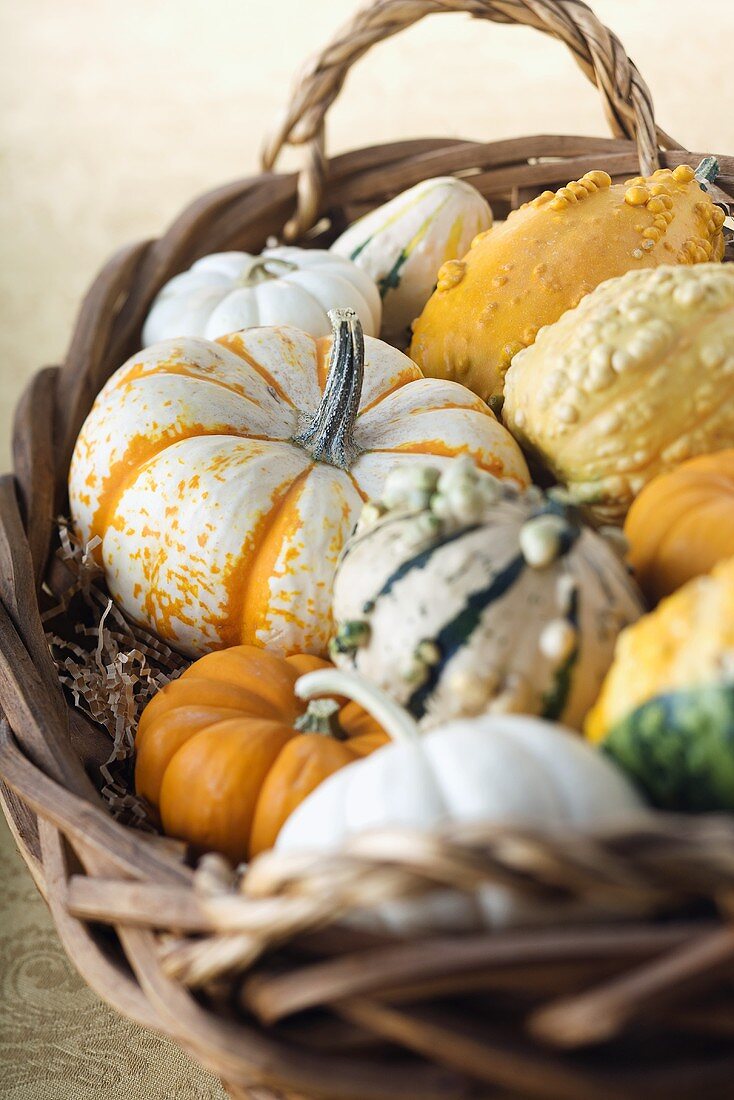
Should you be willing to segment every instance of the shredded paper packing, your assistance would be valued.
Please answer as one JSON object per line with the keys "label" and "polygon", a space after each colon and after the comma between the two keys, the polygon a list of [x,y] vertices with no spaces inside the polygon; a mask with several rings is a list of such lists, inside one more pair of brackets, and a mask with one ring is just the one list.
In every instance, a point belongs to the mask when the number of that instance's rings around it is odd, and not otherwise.
{"label": "shredded paper packing", "polygon": [[135,729],[144,706],[157,691],[184,671],[189,662],[153,635],[128,620],[110,598],[104,585],[103,571],[93,556],[99,537],[83,545],[65,520],[59,519],[60,546],[58,556],[68,570],[68,584],[45,590],[57,603],[44,614],[48,643],[62,683],[69,691],[76,706],[112,738],[112,752],[102,768],[102,794],[114,815],[144,828],[151,828],[145,804],[134,794],[132,780]]}

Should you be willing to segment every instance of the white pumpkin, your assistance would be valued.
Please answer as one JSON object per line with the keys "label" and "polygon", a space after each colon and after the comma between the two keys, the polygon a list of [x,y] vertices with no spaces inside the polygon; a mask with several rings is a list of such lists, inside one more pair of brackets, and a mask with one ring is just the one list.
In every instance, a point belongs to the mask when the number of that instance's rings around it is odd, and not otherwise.
{"label": "white pumpkin", "polygon": [[364,498],[380,493],[395,462],[445,465],[452,454],[468,452],[482,465],[527,484],[527,468],[518,446],[482,401],[457,383],[427,379],[406,355],[374,338],[364,337],[353,311],[334,311],[334,337],[318,340],[293,328],[254,328],[214,342],[194,337],[164,342],[135,355],[113,375],[97,399],[79,435],[71,464],[69,486],[72,515],[82,539],[100,538],[97,550],[111,594],[129,615],[191,655],[243,642],[285,652],[324,653],[333,630],[331,611],[333,575],[339,553],[357,521]]}
{"label": "white pumpkin", "polygon": [[354,537],[348,542],[335,578],[334,612],[338,630],[330,651],[338,666],[355,669],[406,706],[426,727],[451,718],[488,710],[536,714],[580,728],[610,666],[618,632],[644,612],[643,602],[614,544],[582,522],[577,512],[533,487],[521,494],[462,458],[443,470],[396,470],[387,481],[381,505],[368,505]]}
{"label": "white pumpkin", "polygon": [[[643,811],[643,802],[622,773],[606,757],[569,731],[537,718],[496,715],[454,721],[422,735],[415,721],[398,704],[355,674],[329,669],[307,674],[296,683],[296,692],[305,699],[334,693],[357,701],[371,713],[391,736],[393,743],[331,775],[300,804],[283,826],[275,846],[282,852],[334,852],[363,832],[394,827],[430,831],[451,823],[494,823],[543,830],[607,825]],[[480,890],[474,899],[443,893],[419,901],[381,905],[378,921],[404,933],[428,927],[468,928],[538,918],[538,913],[511,898],[505,891],[490,887]]]}
{"label": "white pumpkin", "polygon": [[366,335],[379,335],[381,316],[380,296],[371,277],[350,261],[328,251],[284,246],[264,250],[259,256],[234,251],[208,255],[194,263],[190,270],[176,276],[163,286],[153,303],[143,328],[142,341],[144,347],[165,339],[187,336],[202,336],[212,340],[249,327],[291,325],[315,337],[327,336],[331,330],[328,314],[329,309],[352,308],[357,314]]}
{"label": "white pumpkin", "polygon": [[371,276],[377,284],[383,300],[382,338],[404,349],[410,343],[410,323],[419,315],[435,288],[438,270],[446,261],[462,257],[469,249],[474,238],[492,227],[492,212],[487,202],[472,185],[455,177],[437,177],[420,182],[349,226],[332,245],[332,251],[352,260]]}

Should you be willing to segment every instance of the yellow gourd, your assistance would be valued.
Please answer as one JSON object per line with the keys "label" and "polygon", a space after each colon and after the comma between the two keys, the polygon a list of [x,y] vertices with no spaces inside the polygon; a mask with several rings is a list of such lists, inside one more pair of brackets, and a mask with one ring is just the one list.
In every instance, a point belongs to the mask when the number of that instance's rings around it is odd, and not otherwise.
{"label": "yellow gourd", "polygon": [[587,736],[594,742],[601,741],[615,724],[644,703],[661,694],[732,681],[732,663],[734,659],[734,559],[728,559],[714,568],[711,573],[694,579],[660,603],[656,610],[644,616],[622,631],[617,642],[615,658],[596,703],[587,716],[585,727]]}
{"label": "yellow gourd", "polygon": [[623,631],[618,638],[615,657],[598,700],[587,717],[585,733],[625,770],[654,804],[665,809],[699,811],[734,811],[734,558],[719,563],[710,573],[691,580],[651,612]]}
{"label": "yellow gourd", "polygon": [[440,268],[436,290],[415,324],[410,354],[426,375],[460,381],[486,400],[503,393],[505,374],[515,353],[533,344],[539,329],[552,323],[605,280],[635,269],[722,259],[724,246],[722,228],[724,213],[701,188],[691,166],[683,165],[613,185],[607,172],[593,171],[554,192],[546,191],[511,214],[505,223],[477,236],[464,260],[451,260]]}
{"label": "yellow gourd", "polygon": [[574,503],[588,507],[601,522],[621,523],[632,501],[655,475],[672,469],[690,457],[734,447],[734,264],[711,263],[688,267],[669,266],[635,272],[605,282],[539,336],[535,345],[517,354],[507,375],[503,413],[506,425],[528,453],[566,487]]}

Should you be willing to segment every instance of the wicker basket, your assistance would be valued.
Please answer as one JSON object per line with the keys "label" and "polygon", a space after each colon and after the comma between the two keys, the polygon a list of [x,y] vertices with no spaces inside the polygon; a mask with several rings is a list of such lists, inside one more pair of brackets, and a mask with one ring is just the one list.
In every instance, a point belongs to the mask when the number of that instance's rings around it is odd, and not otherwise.
{"label": "wicker basket", "polygon": [[[219,1075],[234,1097],[308,1096],[345,1100],[443,1100],[476,1097],[618,1098],[734,1095],[734,933],[726,919],[734,900],[734,819],[654,816],[648,826],[602,835],[536,835],[477,827],[429,837],[405,833],[365,837],[336,859],[316,861],[266,854],[237,882],[215,857],[194,873],[181,846],[122,825],[108,813],[91,778],[109,750],[109,739],[65,699],[44,633],[38,601],[59,583],[55,516],[65,508],[68,463],[77,433],[101,385],[137,346],[142,319],[160,285],[204,254],[224,249],[259,250],[273,233],[320,245],[355,217],[428,175],[464,174],[491,202],[498,216],[536,193],[599,167],[620,178],[699,159],[655,127],[649,91],[618,41],[579,0],[379,0],[357,16],[304,71],[276,136],[265,151],[263,174],[208,194],[188,208],[161,239],[132,246],[115,256],[98,276],[83,304],[65,364],[38,372],[18,407],[14,440],[15,473],[0,480],[0,765],[4,809],[30,870],[50,907],[66,950],[86,981],[120,1012],[171,1037]],[[451,11],[533,26],[562,40],[601,93],[614,138],[540,136],[490,143],[426,139],[366,148],[326,161],[323,120],[352,63],[374,44],[429,14]],[[358,930],[342,919],[354,908],[439,887],[469,892],[490,881],[557,905],[558,921],[541,929],[400,941]],[[271,173],[284,143],[304,145],[307,163],[299,176]],[[723,197],[734,192],[734,158],[719,156]]]}

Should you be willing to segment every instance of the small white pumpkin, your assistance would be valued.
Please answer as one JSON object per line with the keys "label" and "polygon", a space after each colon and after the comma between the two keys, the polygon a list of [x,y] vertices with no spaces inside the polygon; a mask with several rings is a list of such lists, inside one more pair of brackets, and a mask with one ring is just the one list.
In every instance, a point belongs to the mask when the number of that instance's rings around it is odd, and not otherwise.
{"label": "small white pumpkin", "polygon": [[397,468],[387,480],[381,503],[367,505],[353,538],[347,543],[335,578],[334,613],[338,631],[330,649],[336,665],[355,669],[399,701],[427,727],[450,718],[487,711],[537,714],[580,729],[611,663],[617,634],[644,612],[643,602],[618,553],[618,546],[582,523],[576,510],[532,487],[523,493],[498,481],[463,456],[443,470]]}
{"label": "small white pumpkin", "polygon": [[332,245],[332,251],[351,259],[376,281],[383,301],[382,338],[402,348],[410,342],[410,324],[421,312],[435,288],[438,270],[447,261],[462,257],[469,249],[474,238],[492,227],[492,211],[483,196],[467,182],[449,176],[424,180],[353,223]]}
{"label": "small white pumpkin", "polygon": [[[410,715],[387,696],[355,674],[329,669],[307,674],[296,683],[296,692],[304,699],[331,693],[355,700],[372,714],[393,739],[393,743],[331,775],[300,804],[283,826],[276,843],[277,850],[292,852],[334,852],[363,832],[394,827],[429,831],[451,823],[489,822],[543,830],[608,824],[644,812],[642,800],[624,776],[607,758],[569,731],[537,718],[497,715],[454,721],[423,735]],[[541,915],[494,886],[480,890],[475,898],[441,893],[416,901],[380,906],[378,921],[406,933],[429,927],[469,928],[536,919]]]}
{"label": "small white pumpkin", "polygon": [[290,325],[316,338],[327,336],[331,330],[328,314],[329,309],[351,308],[356,312],[366,336],[378,336],[382,314],[380,296],[371,277],[350,261],[328,251],[284,246],[264,250],[260,256],[234,251],[207,255],[164,285],[154,301],[143,328],[142,341],[144,348],[165,339],[200,335],[210,340],[251,327]]}

